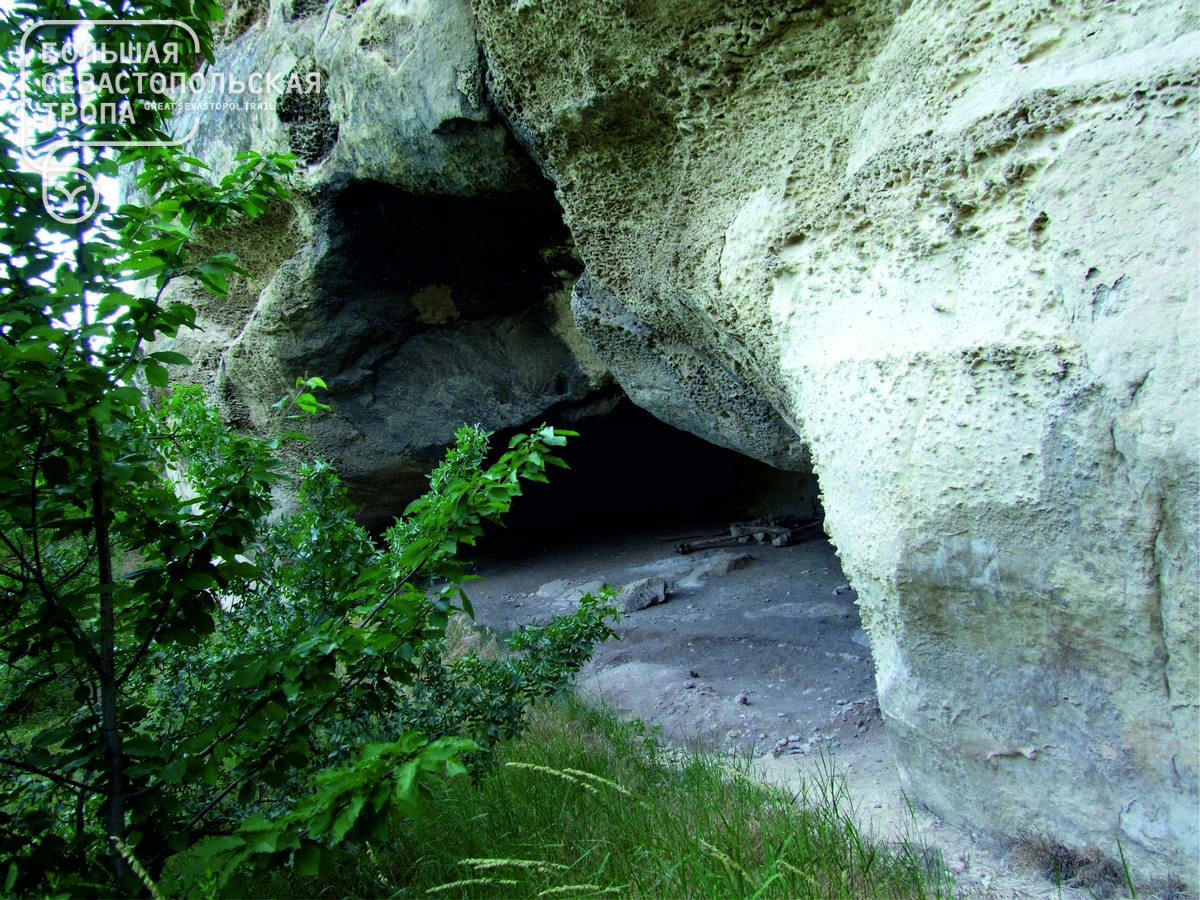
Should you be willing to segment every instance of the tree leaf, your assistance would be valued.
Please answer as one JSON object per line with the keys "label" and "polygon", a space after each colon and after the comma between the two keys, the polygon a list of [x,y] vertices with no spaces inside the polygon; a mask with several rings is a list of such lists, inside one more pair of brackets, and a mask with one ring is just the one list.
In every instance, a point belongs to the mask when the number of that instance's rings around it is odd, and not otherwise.
{"label": "tree leaf", "polygon": [[148,358],[167,365],[191,365],[191,359],[183,354],[174,351],[164,350],[148,354]]}
{"label": "tree leaf", "polygon": [[307,841],[302,843],[300,849],[295,852],[293,858],[293,865],[297,874],[303,877],[316,877],[320,872],[320,865],[322,854],[322,848],[317,844]]}
{"label": "tree leaf", "polygon": [[154,361],[149,359],[143,362],[142,370],[148,383],[153,387],[164,388],[167,386],[169,379],[169,374],[166,368]]}

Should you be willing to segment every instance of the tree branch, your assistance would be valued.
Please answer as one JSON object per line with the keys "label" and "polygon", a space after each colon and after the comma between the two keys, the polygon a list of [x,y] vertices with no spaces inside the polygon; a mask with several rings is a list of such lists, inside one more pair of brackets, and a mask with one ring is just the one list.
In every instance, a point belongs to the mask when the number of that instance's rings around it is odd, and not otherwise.
{"label": "tree branch", "polygon": [[105,793],[102,789],[83,783],[19,760],[15,760],[10,757],[0,756],[0,765],[5,765],[37,775],[74,791],[98,794]]}

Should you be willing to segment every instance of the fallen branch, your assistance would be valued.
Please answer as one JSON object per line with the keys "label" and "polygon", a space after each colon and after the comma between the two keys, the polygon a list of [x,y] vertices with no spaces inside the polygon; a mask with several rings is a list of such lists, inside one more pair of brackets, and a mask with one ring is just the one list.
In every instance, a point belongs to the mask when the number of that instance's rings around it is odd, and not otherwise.
{"label": "fallen branch", "polygon": [[804,521],[794,520],[776,520],[772,519],[731,524],[729,533],[707,538],[680,542],[674,546],[677,553],[686,554],[706,549],[750,543],[771,543],[775,546],[787,546],[809,537],[808,533],[823,526],[822,519],[813,518]]}

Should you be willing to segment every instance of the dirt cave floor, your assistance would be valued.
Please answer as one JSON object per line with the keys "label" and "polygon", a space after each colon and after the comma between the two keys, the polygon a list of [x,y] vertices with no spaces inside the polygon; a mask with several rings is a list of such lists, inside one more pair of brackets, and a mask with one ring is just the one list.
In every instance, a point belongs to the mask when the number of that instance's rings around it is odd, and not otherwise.
{"label": "dirt cave floor", "polygon": [[751,758],[763,778],[795,792],[807,781],[810,795],[833,768],[862,827],[881,839],[919,841],[938,849],[955,880],[955,896],[1001,898],[1071,898],[1088,896],[1009,863],[1003,850],[983,836],[959,831],[906,799],[890,756],[876,699],[869,639],[860,624],[855,594],[846,581],[834,548],[820,535],[783,547],[754,542],[679,554],[674,547],[680,542],[727,532],[728,524],[673,531],[579,539],[551,546],[489,549],[486,540],[473,555],[478,579],[465,585],[479,624],[504,635],[523,624],[574,611],[580,595],[610,584],[617,588],[648,577],[666,582],[666,601],[622,615],[616,627],[620,639],[602,643],[578,680],[583,695],[602,699],[617,712],[660,727],[668,743]]}

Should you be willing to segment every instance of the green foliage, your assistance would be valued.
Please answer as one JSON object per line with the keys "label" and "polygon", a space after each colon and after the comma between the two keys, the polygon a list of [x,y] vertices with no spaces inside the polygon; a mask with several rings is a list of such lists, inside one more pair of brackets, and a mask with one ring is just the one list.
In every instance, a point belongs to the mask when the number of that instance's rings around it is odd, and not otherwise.
{"label": "green foliage", "polygon": [[842,785],[831,773],[805,785],[798,794],[784,792],[755,779],[749,764],[668,750],[641,723],[623,721],[572,698],[534,706],[524,735],[498,748],[493,774],[478,784],[459,779],[429,802],[421,818],[396,824],[388,841],[372,845],[373,853],[351,845],[332,855],[318,878],[303,878],[297,870],[278,869],[260,876],[247,892],[257,897],[330,896],[434,896],[484,898],[558,896],[653,898],[925,898],[953,896],[953,884],[936,853],[916,843],[883,843],[861,832]]}
{"label": "green foliage", "polygon": [[[446,659],[444,644],[450,596],[462,596],[458,584],[433,588],[429,577],[448,571],[460,576],[461,562],[447,563],[460,541],[474,538],[481,515],[495,516],[496,483],[505,485],[510,499],[521,491],[514,473],[549,455],[543,436],[558,441],[563,435],[547,429],[515,440],[510,451],[486,469],[471,448],[486,447],[486,433],[474,428],[460,430],[459,441],[430,483],[442,485],[414,503],[390,534],[410,536],[426,553],[415,557],[411,544],[388,543],[376,551],[348,514],[339,482],[327,465],[305,467],[298,510],[269,529],[254,555],[259,577],[244,596],[230,598],[213,634],[197,647],[166,650],[155,685],[156,734],[179,767],[180,785],[212,783],[210,789],[182,799],[193,819],[203,818],[225,837],[203,843],[182,875],[194,884],[201,873],[219,873],[209,885],[236,891],[238,882],[226,882],[241,863],[318,867],[322,853],[348,836],[365,841],[385,832],[397,816],[415,815],[421,790],[443,778],[469,770],[482,775],[495,742],[518,733],[529,702],[562,689],[590,654],[592,644],[612,634],[603,621],[612,611],[591,600],[577,612],[513,643],[517,653],[502,660]],[[218,769],[204,751],[212,733],[227,733]],[[222,804],[214,806],[209,796],[221,780]],[[469,499],[464,503],[443,505],[449,496]]]}
{"label": "green foliage", "polygon": [[497,658],[485,656],[476,651],[448,660],[441,645],[428,644],[417,657],[417,674],[406,698],[393,715],[396,727],[410,728],[429,735],[469,734],[475,745],[465,759],[476,780],[490,769],[492,754],[498,743],[522,733],[530,704],[539,698],[560,695],[569,685],[569,678],[590,658],[594,645],[614,635],[605,620],[614,614],[614,608],[604,605],[610,597],[603,593],[600,598],[585,595],[576,614],[556,617],[544,626],[524,628],[506,641],[506,653]]}
{"label": "green foliage", "polygon": [[[140,563],[115,584],[125,603],[118,637],[129,637],[136,654],[123,670],[123,771],[129,826],[122,838],[155,878],[169,855],[196,846],[179,889],[236,890],[235,872],[246,861],[316,871],[323,852],[348,838],[364,841],[385,833],[397,817],[415,815],[422,790],[469,769],[481,776],[496,742],[520,732],[525,709],[535,698],[558,692],[610,630],[603,621],[612,611],[589,599],[577,614],[517,636],[505,659],[445,658],[445,627],[462,586],[439,581],[447,573],[462,580],[457,544],[477,538],[482,518],[497,518],[520,492],[520,475],[539,472],[565,435],[548,428],[516,439],[497,463],[481,468],[486,432],[464,427],[457,444],[431,478],[431,489],[389,532],[413,542],[376,548],[352,518],[335,472],[319,463],[302,468],[297,510],[241,544],[237,558],[205,560],[206,569],[164,566],[153,541],[128,540]],[[155,491],[170,493],[177,486],[145,477],[131,488],[128,499],[133,507],[172,511],[171,540],[202,547],[230,513],[227,486],[250,473],[274,475],[267,445],[226,430],[195,387],[178,389],[126,429],[150,473],[174,472],[184,493],[154,508]],[[59,853],[81,845],[104,848],[85,810],[74,833],[64,827],[100,762],[104,744],[96,739],[97,718],[66,707],[62,716],[0,759],[24,774],[17,780],[37,790],[26,805],[35,818],[21,822]],[[36,855],[21,857],[8,846],[9,859],[30,875],[42,864]],[[101,882],[85,852],[76,884]],[[271,478],[255,478],[261,526]],[[163,524],[145,513],[137,520],[137,533],[151,534]],[[57,756],[47,750],[64,734],[72,734],[71,753]],[[5,709],[12,710],[32,685],[13,678],[9,687],[23,685]],[[63,676],[50,665],[46,670],[54,682]]]}
{"label": "green foliage", "polygon": [[[0,874],[6,894],[130,894],[160,882],[167,860],[184,853],[188,877],[169,886],[187,894],[232,890],[242,862],[316,871],[339,842],[373,840],[403,816],[413,816],[424,791],[471,767],[480,773],[494,741],[517,730],[529,699],[558,689],[607,630],[597,604],[527,643],[509,662],[477,671],[485,687],[452,709],[429,713],[435,685],[475,676],[442,652],[446,626],[461,599],[465,567],[456,554],[510,507],[523,479],[541,480],[570,433],[547,428],[516,439],[496,462],[485,466],[487,434],[470,428],[380,549],[354,523],[334,473],[317,463],[302,472],[298,512],[269,527],[272,489],[282,476],[274,457],[278,445],[231,433],[194,389],[169,390],[170,368],[188,359],[160,344],[194,323],[194,310],[169,298],[172,283],[188,278],[221,295],[242,271],[230,253],[200,254],[198,246],[219,244],[220,229],[262,212],[284,195],[293,159],[247,153],[232,173],[210,184],[201,162],[152,145],[106,155],[90,148],[97,141],[162,141],[169,123],[158,116],[125,125],[56,124],[36,140],[77,148],[74,164],[110,173],[136,162],[138,187],[152,200],[70,225],[44,215],[41,176],[22,169],[19,147],[0,137],[0,393],[7,424],[0,444],[0,720],[8,739],[0,754]],[[179,19],[192,25],[211,59],[207,20],[221,9],[216,2],[68,3],[18,5],[18,17],[65,19]],[[280,431],[323,409],[321,378],[305,376],[279,405]],[[105,28],[111,42],[149,37],[133,22]],[[3,63],[11,76],[19,63],[9,54]]]}
{"label": "green foliage", "polygon": [[[374,558],[375,548],[367,533],[354,519],[344,489],[334,470],[326,463],[318,461],[301,467],[297,497],[298,509],[269,529],[258,550],[261,573],[258,598],[271,597],[280,608],[274,613],[320,619],[344,613],[351,597],[354,578]],[[251,602],[246,613],[261,614],[261,606]]]}
{"label": "green foliage", "polygon": [[393,562],[402,569],[411,568],[413,561],[428,556],[431,575],[446,580],[452,591],[465,599],[456,587],[465,577],[465,568],[455,555],[459,543],[473,546],[483,532],[483,521],[499,522],[520,492],[519,480],[546,482],[546,466],[564,467],[565,463],[552,453],[576,433],[543,426],[532,436],[518,435],[511,440],[507,452],[491,466],[480,471],[487,449],[487,435],[477,426],[464,426],[457,432],[455,445],[430,476],[430,491],[407,507],[405,518],[397,522],[387,535],[390,545],[404,549]]}
{"label": "green foliage", "polygon": [[[75,165],[114,175],[120,162],[141,156],[142,184],[160,185],[168,204],[134,207],[73,224],[47,217],[42,192],[53,193],[53,170],[38,175],[22,168],[21,151],[5,133],[0,147],[0,393],[7,425],[0,443],[0,596],[5,604],[0,643],[5,668],[0,713],[5,722],[46,689],[66,690],[71,698],[0,751],[6,801],[0,809],[0,868],[14,892],[53,890],[64,884],[83,891],[113,882],[132,890],[141,884],[112,838],[143,858],[155,858],[173,838],[161,773],[170,762],[166,749],[139,728],[145,709],[139,697],[156,647],[176,641],[194,642],[213,629],[218,593],[248,575],[240,559],[268,508],[269,485],[276,476],[266,456],[247,443],[232,448],[222,473],[200,496],[181,498],[142,438],[143,393],[137,384],[165,385],[168,365],[187,361],[172,350],[145,350],[146,341],[171,337],[195,319],[190,307],[163,301],[165,288],[177,277],[196,276],[214,285],[237,268],[230,256],[192,260],[188,247],[197,232],[226,224],[236,208],[218,188],[187,202],[193,184],[176,159],[152,147],[129,151],[124,160],[89,149],[95,141],[159,140],[166,121],[152,113],[123,135],[78,121],[57,122],[41,133],[20,135],[30,144],[76,147]],[[151,2],[129,7],[80,3],[18,5],[16,20],[156,17],[185,19],[206,36],[197,8]],[[264,205],[280,194],[291,159],[253,155],[235,193]],[[10,77],[24,64],[35,87],[50,66],[42,59],[18,60],[9,52],[2,63]],[[139,25],[113,26],[108,38],[136,42],[150,37]],[[150,296],[132,291],[128,278],[137,276],[155,284]],[[132,570],[118,578],[117,567],[127,560]]]}
{"label": "green foliage", "polygon": [[[258,578],[226,600],[215,631],[195,648],[177,645],[161,652],[150,711],[157,737],[177,757],[196,758],[202,747],[188,734],[202,724],[205,732],[237,731],[223,746],[222,773],[240,783],[227,804],[209,809],[206,791],[185,802],[229,837],[205,844],[186,874],[213,867],[227,874],[254,853],[285,854],[304,848],[303,860],[316,859],[323,835],[340,839],[336,829],[324,832],[289,807],[300,797],[311,798],[296,809],[309,810],[323,796],[342,804],[347,785],[375,786],[357,798],[355,826],[373,833],[399,812],[413,809],[423,780],[404,780],[392,795],[376,794],[378,779],[362,777],[361,767],[377,768],[382,738],[402,735],[393,745],[413,751],[414,774],[484,772],[493,745],[519,731],[525,709],[533,699],[560,691],[588,657],[594,643],[612,634],[603,621],[612,611],[591,600],[578,611],[514,642],[517,652],[503,659],[445,658],[445,626],[453,610],[446,597],[462,595],[459,585],[432,584],[430,574],[450,570],[445,554],[457,550],[457,540],[474,538],[481,514],[495,515],[495,482],[506,484],[511,499],[521,488],[509,475],[532,455],[544,457],[548,449],[539,436],[522,436],[498,462],[484,469],[474,448],[486,447],[486,432],[464,427],[447,460],[430,479],[444,488],[428,492],[391,530],[391,535],[428,535],[432,528],[421,516],[435,516],[437,541],[422,541],[427,557],[415,561],[410,545],[390,542],[377,551],[350,515],[337,475],[323,463],[303,467],[298,509],[268,528],[252,555]],[[476,499],[448,516],[442,504],[453,485],[453,494]],[[439,755],[450,745],[462,758],[443,768]],[[202,781],[210,772],[198,763],[184,781]],[[225,454],[203,445],[204,459],[220,458]],[[219,442],[245,440],[217,431]],[[563,434],[544,430],[538,433],[558,441]],[[329,765],[343,773],[330,781]],[[453,467],[455,478],[441,478]],[[193,409],[183,419],[197,420]]]}

